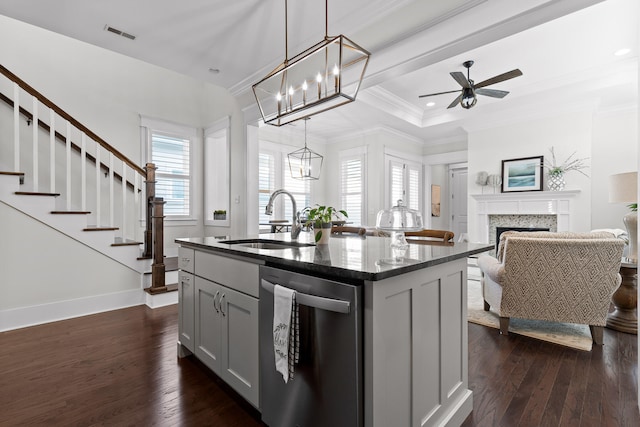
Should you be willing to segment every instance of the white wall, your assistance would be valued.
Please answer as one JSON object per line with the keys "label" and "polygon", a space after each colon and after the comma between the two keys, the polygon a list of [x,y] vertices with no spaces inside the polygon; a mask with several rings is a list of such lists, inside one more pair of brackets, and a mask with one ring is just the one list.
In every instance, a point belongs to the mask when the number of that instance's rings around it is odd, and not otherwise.
{"label": "white wall", "polygon": [[592,188],[591,220],[593,229],[604,228],[615,228],[626,229],[621,218],[629,211],[625,204],[614,204],[608,203],[608,177],[613,174],[625,172],[637,171],[638,141],[637,109],[625,109],[627,110],[609,111],[594,115],[592,156],[594,160],[591,168]]}
{"label": "white wall", "polygon": [[122,295],[120,305],[141,304],[141,279],[137,272],[99,253],[0,202],[0,270],[2,274],[0,281],[0,331],[14,327],[26,308],[31,307],[39,311],[36,318],[50,321],[64,316],[58,316],[50,304],[60,303],[69,305],[69,301],[78,301],[69,312],[76,315],[85,314],[110,307],[95,303],[92,297],[108,294]]}

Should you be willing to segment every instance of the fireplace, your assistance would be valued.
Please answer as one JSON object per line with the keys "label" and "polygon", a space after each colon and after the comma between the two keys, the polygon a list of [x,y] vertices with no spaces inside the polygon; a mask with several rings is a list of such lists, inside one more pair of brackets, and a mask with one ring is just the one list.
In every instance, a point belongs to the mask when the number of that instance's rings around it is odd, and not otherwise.
{"label": "fireplace", "polygon": [[537,192],[507,193],[493,194],[482,194],[470,195],[476,202],[476,209],[477,241],[484,243],[495,243],[497,227],[521,228],[530,229],[545,229],[549,231],[570,231],[572,209],[570,200],[580,193],[579,189],[554,192],[547,191]]}
{"label": "fireplace", "polygon": [[500,237],[503,232],[508,231],[550,231],[550,228],[532,227],[496,227],[495,240],[495,248],[497,252],[499,241],[500,243]]}

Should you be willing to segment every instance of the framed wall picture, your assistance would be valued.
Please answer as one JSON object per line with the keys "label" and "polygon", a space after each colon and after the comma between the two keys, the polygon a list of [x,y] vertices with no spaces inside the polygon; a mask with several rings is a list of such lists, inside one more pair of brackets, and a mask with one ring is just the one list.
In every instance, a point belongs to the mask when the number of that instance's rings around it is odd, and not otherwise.
{"label": "framed wall picture", "polygon": [[543,156],[532,157],[506,160],[502,160],[502,192],[514,192],[537,191],[542,191],[543,171]]}
{"label": "framed wall picture", "polygon": [[441,207],[441,189],[440,185],[431,185],[431,215],[434,217],[440,217]]}

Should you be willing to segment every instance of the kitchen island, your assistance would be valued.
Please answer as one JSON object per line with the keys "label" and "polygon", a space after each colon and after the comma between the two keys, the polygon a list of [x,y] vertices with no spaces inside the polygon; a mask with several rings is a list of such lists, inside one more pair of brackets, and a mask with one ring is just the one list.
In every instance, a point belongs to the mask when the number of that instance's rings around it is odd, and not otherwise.
{"label": "kitchen island", "polygon": [[[258,316],[258,303],[270,283],[262,271],[276,271],[309,276],[315,280],[324,280],[352,287],[358,295],[350,310],[357,310],[357,349],[360,359],[355,377],[358,394],[352,405],[357,412],[357,422],[351,425],[384,426],[460,425],[472,410],[472,392],[468,389],[466,300],[467,296],[467,257],[491,249],[490,245],[462,243],[450,244],[422,241],[411,244],[402,259],[392,262],[390,239],[379,237],[332,237],[328,245],[316,246],[311,243],[311,233],[301,233],[298,246],[259,245],[247,239],[225,238],[179,238],[181,271],[180,288],[180,331],[179,354],[184,355],[192,352],[264,414],[272,394],[260,381],[260,357],[258,334],[259,322],[267,323],[268,319]],[[260,235],[261,240],[288,242],[289,235],[281,234]],[[217,326],[210,331],[209,325],[222,322],[222,326]],[[307,293],[313,295],[315,290],[310,286]],[[270,325],[261,325],[267,331]]]}

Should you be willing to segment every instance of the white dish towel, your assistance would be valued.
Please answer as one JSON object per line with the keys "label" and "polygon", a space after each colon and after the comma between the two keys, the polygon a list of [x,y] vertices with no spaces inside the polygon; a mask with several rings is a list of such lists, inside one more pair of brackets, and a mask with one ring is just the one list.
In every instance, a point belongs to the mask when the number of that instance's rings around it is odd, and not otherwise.
{"label": "white dish towel", "polygon": [[295,299],[295,291],[279,285],[274,285],[274,304],[273,337],[276,370],[282,374],[284,382],[286,383],[293,378],[294,368],[294,363],[298,363],[299,351],[298,311]]}

